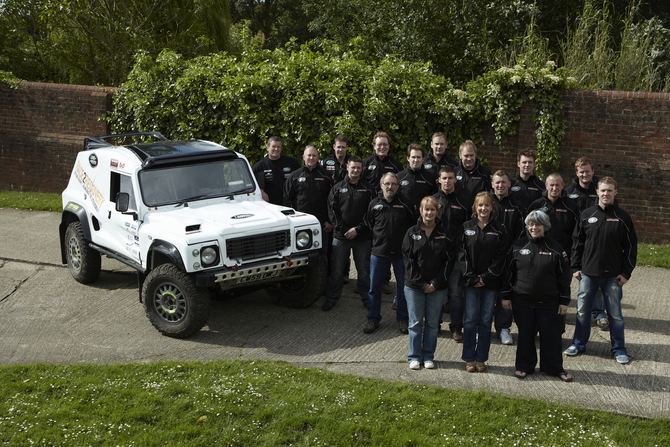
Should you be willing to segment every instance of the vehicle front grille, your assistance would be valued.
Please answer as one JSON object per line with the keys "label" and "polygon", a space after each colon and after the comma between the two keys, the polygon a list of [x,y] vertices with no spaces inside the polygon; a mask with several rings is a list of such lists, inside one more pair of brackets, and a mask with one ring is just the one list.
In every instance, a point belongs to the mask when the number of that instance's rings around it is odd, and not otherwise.
{"label": "vehicle front grille", "polygon": [[260,258],[275,255],[289,246],[291,242],[290,235],[290,231],[283,231],[252,236],[239,238],[231,239],[226,242],[226,247],[227,257],[231,259],[238,259],[247,260]]}

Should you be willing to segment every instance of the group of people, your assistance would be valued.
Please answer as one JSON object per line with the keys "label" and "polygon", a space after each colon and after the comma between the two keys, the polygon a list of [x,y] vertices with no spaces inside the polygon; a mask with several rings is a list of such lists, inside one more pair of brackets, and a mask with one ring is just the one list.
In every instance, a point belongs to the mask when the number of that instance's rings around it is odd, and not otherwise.
{"label": "group of people", "polygon": [[638,243],[631,217],[616,204],[617,185],[613,177],[596,178],[592,161],[583,157],[575,162],[576,177],[568,188],[559,172],[549,173],[544,182],[535,174],[535,153],[524,150],[517,155],[518,172],[512,177],[502,169],[493,173],[479,162],[476,145],[468,139],[459,146],[459,161],[447,156],[447,137],[442,133],[433,134],[428,154],[420,144],[410,144],[407,149],[407,168],[390,154],[390,138],[384,131],[373,135],[373,154],[365,159],[348,154],[348,140],[342,135],[336,136],[332,153],[320,161],[316,146],[305,147],[302,166],[293,158],[282,154],[282,138],[272,137],[267,142],[267,156],[253,167],[265,200],[315,215],[322,224],[322,255],[330,267],[322,311],[330,311],[339,300],[350,269],[349,260],[352,252],[357,275],[357,292],[368,311],[363,333],[371,334],[380,326],[382,292],[393,292],[389,285],[391,266],[396,280],[394,306],[399,331],[409,335],[409,368],[435,368],[434,358],[443,312],[449,311],[452,340],[463,345],[462,356],[467,372],[485,371],[489,353],[492,323],[503,344],[514,344],[510,329],[514,320],[518,329],[515,376],[521,379],[534,372],[538,361],[534,338],[540,333],[540,370],[568,382],[573,378],[563,370],[562,342],[572,277],[579,281],[576,324],[572,345],[563,352],[570,357],[584,352],[590,335],[592,314],[601,330],[609,330],[613,356],[620,364],[628,363],[621,306],[622,289],[635,267]]}

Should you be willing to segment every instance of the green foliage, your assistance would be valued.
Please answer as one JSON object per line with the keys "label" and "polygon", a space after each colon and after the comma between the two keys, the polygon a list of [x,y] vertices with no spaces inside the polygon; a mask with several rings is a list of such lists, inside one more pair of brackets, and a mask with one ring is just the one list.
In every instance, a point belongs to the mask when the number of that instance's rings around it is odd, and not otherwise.
{"label": "green foliage", "polygon": [[492,120],[498,145],[504,146],[505,138],[515,132],[521,106],[526,101],[536,102],[535,120],[538,125],[538,162],[557,167],[559,159],[558,149],[563,137],[563,123],[560,117],[562,95],[570,82],[565,69],[557,69],[552,62],[541,68],[526,68],[521,65],[490,72],[470,83],[465,90],[456,89],[443,77],[433,74],[430,64],[409,63],[390,55],[378,62],[365,62],[354,57],[354,53],[338,45],[324,43],[320,48],[315,45],[292,46],[286,50],[249,50],[237,58],[223,54],[212,55],[187,61],[176,53],[165,51],[155,61],[149,54],[141,54],[122,89],[115,95],[115,107],[109,119],[116,132],[157,130],[172,138],[202,138],[219,142],[246,155],[253,161],[262,158],[266,139],[272,135],[282,135],[287,154],[299,155],[306,144],[314,144],[329,153],[334,136],[342,132],[352,141],[353,153],[369,155],[372,134],[382,130],[390,134],[393,151],[401,154],[410,142],[427,144],[434,131],[444,131],[454,152],[465,137],[477,139],[481,122]]}
{"label": "green foliage", "polygon": [[19,89],[19,84],[22,80],[18,78],[12,73],[0,70],[0,83],[4,83],[10,85],[11,88]]}

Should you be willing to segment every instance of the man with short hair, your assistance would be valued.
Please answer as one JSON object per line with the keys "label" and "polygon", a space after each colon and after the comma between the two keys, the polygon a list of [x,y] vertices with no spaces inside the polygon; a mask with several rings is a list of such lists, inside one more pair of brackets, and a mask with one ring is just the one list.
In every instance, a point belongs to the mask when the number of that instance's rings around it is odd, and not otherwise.
{"label": "man with short hair", "polygon": [[[598,202],[597,190],[598,178],[595,174],[594,166],[590,159],[581,156],[575,163],[576,178],[574,178],[571,185],[567,187],[565,191],[569,198],[576,202],[580,213],[586,209],[597,204]],[[609,323],[605,311],[604,301],[601,293],[598,292],[592,307],[592,315],[597,325],[601,330],[605,331],[609,330]]]}
{"label": "man with short hair", "polygon": [[475,143],[471,140],[467,140],[459,146],[459,154],[460,162],[456,169],[456,178],[461,181],[464,187],[464,192],[473,200],[477,193],[484,191],[491,191],[491,171],[487,168],[482,166],[477,156],[477,149]]}
{"label": "man with short hair", "polygon": [[283,205],[299,211],[311,214],[318,218],[322,228],[322,245],[319,249],[327,263],[328,259],[327,253],[330,242],[330,235],[333,229],[328,216],[328,198],[332,185],[332,181],[325,170],[318,164],[319,158],[317,147],[309,144],[305,149],[303,155],[304,165],[290,174],[284,185]]}
{"label": "man with short hair", "polygon": [[390,155],[390,137],[384,132],[377,132],[373,138],[373,154],[369,157],[363,160],[363,172],[362,176],[364,180],[374,187],[378,193],[380,190],[380,181],[383,175],[388,172],[397,173],[403,170],[402,164]]}
{"label": "man with short hair", "polygon": [[282,139],[278,136],[273,136],[268,139],[266,147],[268,155],[254,165],[253,172],[258,182],[264,200],[276,205],[282,205],[283,201],[283,187],[285,181],[293,171],[300,168],[300,164],[292,157],[286,155],[282,155]]}
{"label": "man with short hair", "polygon": [[[525,209],[522,204],[510,195],[510,189],[511,183],[509,175],[505,170],[498,170],[493,174],[491,182],[493,190],[493,200],[497,210],[495,217],[496,220],[504,225],[512,241],[516,242],[523,234],[525,229],[524,223]],[[505,309],[502,305],[502,298],[499,293],[496,298],[494,313],[495,320],[494,327],[503,345],[512,345],[513,341],[510,331],[513,320],[513,314],[511,309]]]}
{"label": "man with short hair", "polygon": [[450,166],[454,167],[458,166],[458,162],[447,155],[447,139],[444,133],[440,132],[433,133],[431,140],[431,148],[428,154],[424,159],[423,164],[424,168],[430,171],[438,179],[440,169],[445,166]]}
{"label": "man with short hair", "polygon": [[629,214],[621,209],[615,199],[617,192],[615,179],[605,176],[597,185],[598,204],[582,212],[573,234],[573,244],[571,264],[573,275],[580,282],[577,303],[577,315],[572,345],[565,351],[565,355],[574,356],[585,351],[591,328],[591,307],[597,290],[601,290],[604,298],[610,329],[611,352],[618,363],[625,364],[629,362],[624,338],[624,321],[621,310],[622,288],[628,281],[636,265],[637,251],[637,239],[633,222]]}
{"label": "man with short hair", "polygon": [[561,174],[555,171],[546,177],[546,185],[547,189],[543,192],[543,197],[533,202],[527,211],[540,210],[546,213],[550,217],[551,229],[547,235],[551,237],[559,243],[568,257],[570,256],[572,244],[572,235],[580,213],[577,203],[568,197],[566,193],[563,189],[564,183]]}
{"label": "man with short hair", "polygon": [[521,150],[517,156],[517,165],[519,169],[517,173],[511,180],[511,192],[520,203],[521,203],[526,210],[532,202],[542,197],[542,193],[546,188],[544,183],[535,175],[536,161],[536,156],[533,150]]}
{"label": "man with short hair", "polygon": [[369,307],[370,274],[369,269],[371,250],[371,234],[364,225],[364,218],[370,202],[376,195],[373,188],[361,178],[362,168],[362,159],[357,156],[351,156],[347,163],[347,175],[331,189],[328,200],[328,208],[330,220],[333,225],[333,234],[331,264],[331,270],[326,289],[326,300],[322,307],[322,311],[330,311],[340,297],[343,289],[343,278],[345,270],[349,268],[348,263],[350,252],[353,251],[354,262],[357,270],[357,290],[365,307]]}
{"label": "man with short hair", "polygon": [[398,179],[400,183],[399,193],[409,199],[415,206],[418,209],[422,200],[425,196],[432,195],[436,192],[436,179],[430,170],[426,169],[423,164],[424,156],[424,151],[422,146],[418,144],[410,144],[407,149],[407,168],[398,173]]}
{"label": "man with short hair", "polygon": [[[456,178],[455,169],[450,166],[443,166],[439,172],[440,189],[434,196],[440,204],[440,218],[443,223],[450,231],[454,240],[460,240],[463,223],[470,219],[473,203],[462,191],[456,188]],[[460,262],[455,262],[448,280],[448,295],[449,311],[451,319],[449,326],[453,340],[457,343],[463,343],[463,317],[464,313],[462,288],[459,284],[462,273]]]}
{"label": "man with short hair", "polygon": [[333,148],[333,153],[324,158],[321,163],[322,165],[331,177],[334,184],[344,180],[347,173],[347,162],[351,156],[348,153],[348,140],[345,136],[340,134],[335,137]]}
{"label": "man with short hair", "polygon": [[399,185],[397,174],[387,171],[380,180],[381,193],[370,202],[365,218],[365,224],[368,230],[372,232],[372,243],[370,265],[370,279],[369,300],[370,310],[367,316],[367,321],[363,329],[364,333],[372,333],[378,328],[381,317],[381,303],[382,285],[392,265],[396,281],[396,295],[397,301],[396,318],[400,332],[408,334],[408,313],[406,300],[404,294],[404,263],[402,255],[402,243],[407,230],[416,223],[417,213],[414,205],[398,193]]}

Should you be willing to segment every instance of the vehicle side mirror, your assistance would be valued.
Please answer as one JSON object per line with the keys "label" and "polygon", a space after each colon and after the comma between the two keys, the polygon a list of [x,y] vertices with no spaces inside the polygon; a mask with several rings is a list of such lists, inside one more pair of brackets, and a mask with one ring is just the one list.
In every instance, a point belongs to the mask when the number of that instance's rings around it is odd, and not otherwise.
{"label": "vehicle side mirror", "polygon": [[128,193],[120,192],[118,192],[116,198],[116,203],[115,208],[117,212],[119,212],[124,213],[128,211],[130,198]]}

